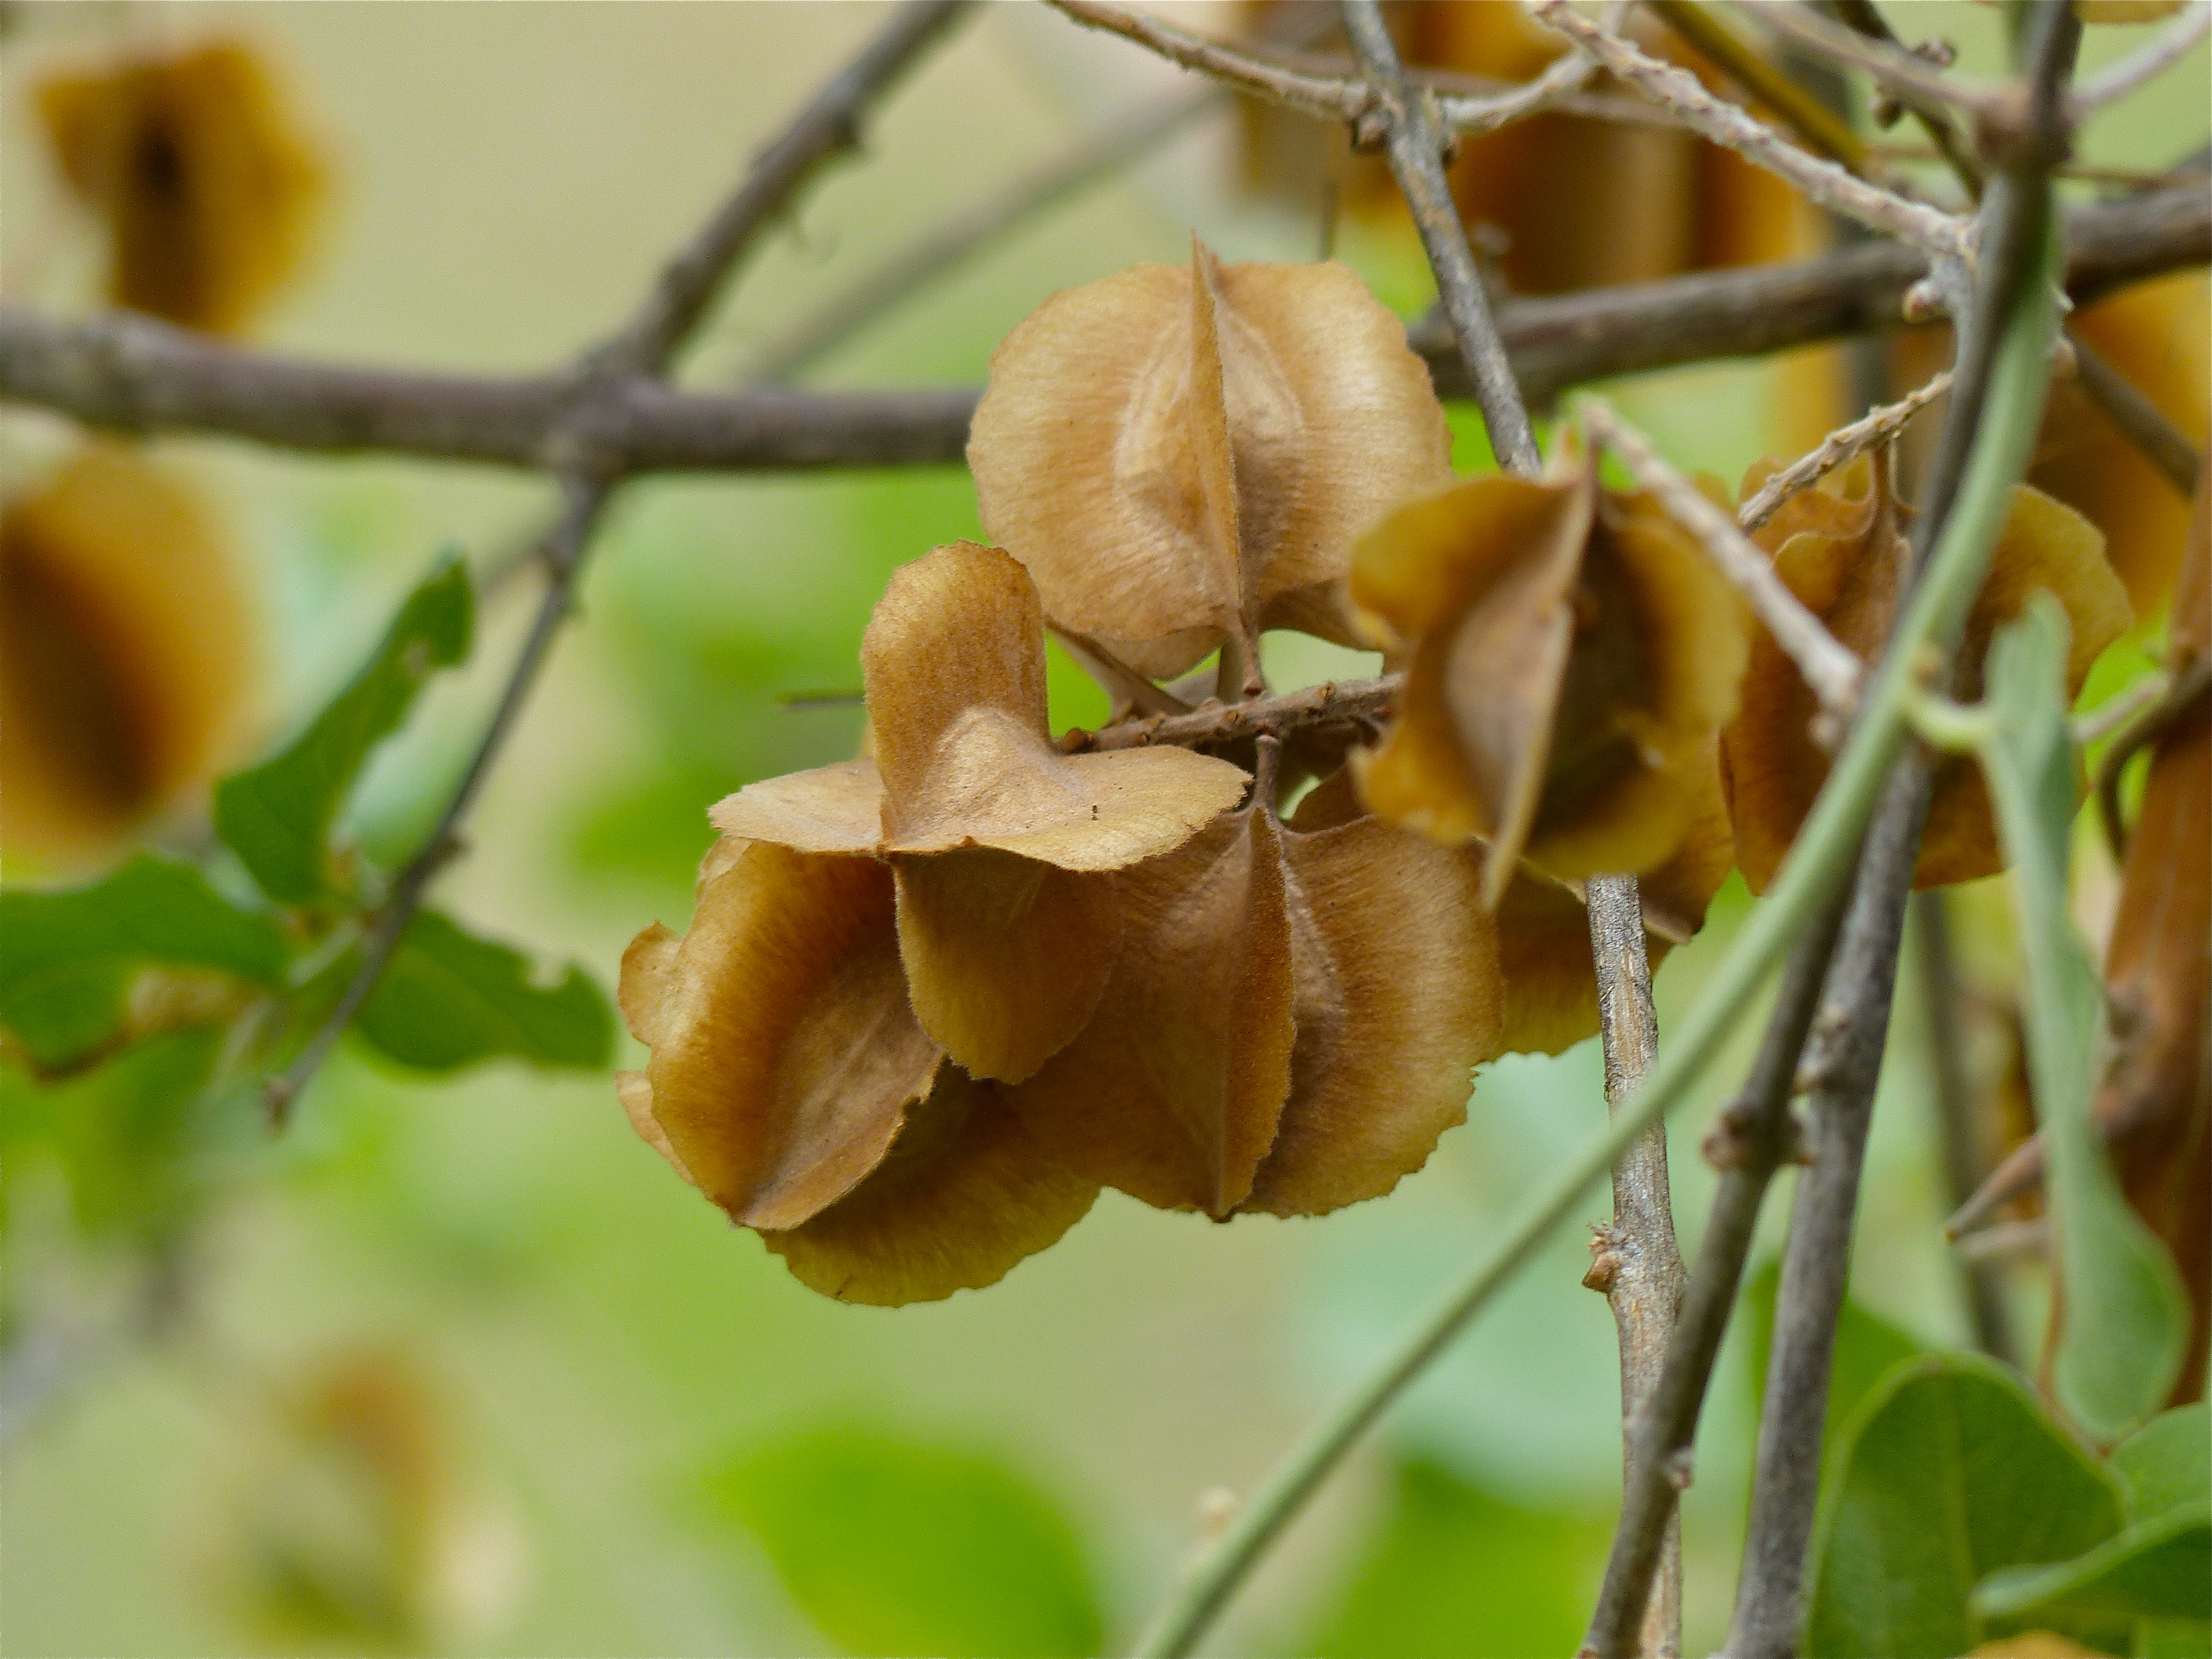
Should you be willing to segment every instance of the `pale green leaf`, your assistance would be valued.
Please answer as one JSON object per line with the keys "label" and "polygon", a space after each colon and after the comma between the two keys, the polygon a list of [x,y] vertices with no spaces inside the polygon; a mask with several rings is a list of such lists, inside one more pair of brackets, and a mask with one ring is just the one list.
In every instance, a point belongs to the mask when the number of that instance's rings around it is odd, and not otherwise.
{"label": "pale green leaf", "polygon": [[440,912],[419,913],[357,1018],[360,1035],[386,1056],[420,1069],[443,1073],[498,1057],[514,1057],[547,1066],[597,1070],[611,1061],[615,1022],[605,996],[587,974],[573,965],[556,982],[538,984],[528,958],[507,946],[476,938]]}
{"label": "pale green leaf", "polygon": [[2186,1351],[2188,1305],[2169,1253],[2129,1206],[2089,1113],[2102,1029],[2102,987],[2067,911],[2067,854],[2077,796],[2064,687],[2069,628],[2058,601],[2041,592],[1992,641],[1985,675],[1989,733],[1981,757],[2008,860],[2028,972],[2027,1048],[2061,1271],[2067,1286],[2063,1334],[2052,1370],[2058,1401],[2086,1432],[2110,1443],[2144,1421],[2167,1399]]}
{"label": "pale green leaf", "polygon": [[2132,1622],[2140,1619],[2212,1620],[2212,1502],[2201,1495],[2194,1505],[2130,1527],[2075,1559],[2048,1565],[2007,1569],[1990,1576],[1974,1592],[1972,1606],[1982,1617],[2059,1630]]}
{"label": "pale green leaf", "polygon": [[2098,1461],[2050,1421],[2009,1370],[1972,1355],[1929,1356],[1900,1364],[1869,1395],[1849,1428],[1820,1522],[1806,1648],[1812,1659],[1953,1659],[1984,1638],[1969,1600],[1978,1583],[2003,1567],[2068,1560],[2094,1548],[2119,1530],[2122,1516],[2118,1485]]}
{"label": "pale green leaf", "polygon": [[364,764],[377,745],[400,726],[430,675],[467,658],[473,628],[473,597],[466,569],[449,556],[408,596],[371,658],[301,734],[280,753],[255,768],[222,780],[216,790],[215,818],[218,833],[270,899],[301,905],[333,896],[329,831]]}
{"label": "pale green leaf", "polygon": [[716,1508],[744,1523],[757,1539],[801,1610],[837,1646],[858,1655],[997,1656],[997,1659],[1075,1659],[1103,1651],[1103,1626],[1073,1528],[1054,1504],[1004,1465],[987,1456],[920,1446],[862,1431],[830,1428],[796,1437],[731,1464],[710,1478],[708,1492]]}
{"label": "pale green leaf", "polygon": [[0,1019],[41,1066],[58,1066],[80,1060],[115,1033],[132,975],[148,965],[215,970],[266,986],[281,982],[289,951],[284,937],[272,916],[238,908],[215,890],[198,869],[145,854],[91,884],[62,890],[9,889],[0,892]]}

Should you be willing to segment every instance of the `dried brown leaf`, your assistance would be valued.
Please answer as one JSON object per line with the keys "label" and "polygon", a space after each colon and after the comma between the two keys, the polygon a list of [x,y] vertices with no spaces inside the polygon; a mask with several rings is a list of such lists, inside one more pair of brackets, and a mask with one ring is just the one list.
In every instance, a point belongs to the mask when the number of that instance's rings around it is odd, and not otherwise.
{"label": "dried brown leaf", "polygon": [[255,619],[234,559],[206,506],[182,480],[123,445],[90,444],[0,512],[0,835],[12,857],[66,868],[106,856],[138,823],[206,779],[225,759],[251,707],[256,680]]}
{"label": "dried brown leaf", "polygon": [[1228,763],[1168,746],[1067,757],[1051,744],[1047,720],[1042,615],[1036,590],[1020,565],[1000,550],[961,542],[896,571],[865,635],[862,651],[870,714],[884,789],[885,850],[896,854],[936,853],[966,847],[991,848],[1079,871],[1108,871],[1170,850],[1244,794],[1247,776]]}
{"label": "dried brown leaf", "polygon": [[137,55],[93,70],[51,75],[36,88],[39,116],[70,189],[103,221],[109,240],[106,295],[113,304],[194,329],[235,335],[257,319],[305,262],[328,190],[327,167],[261,55],[238,41],[215,41],[192,48]]}
{"label": "dried brown leaf", "polygon": [[771,842],[803,852],[823,854],[872,854],[882,847],[884,786],[872,759],[857,759],[804,772],[773,777],[752,784],[718,802],[709,811],[710,823],[726,837]]}
{"label": "dried brown leaf", "polygon": [[[2114,1157],[2130,1202],[2174,1255],[2193,1309],[2191,1342],[2175,1403],[2202,1394],[2212,1322],[2212,699],[2201,695],[2154,742],[2137,816],[2128,841],[2106,966],[2107,991],[2112,1010],[2111,1058],[2093,1109],[2114,1139]],[[2178,668],[2212,650],[2212,498],[2201,490],[2175,607],[2172,654]]]}
{"label": "dried brown leaf", "polygon": [[[2169,601],[2188,532],[2190,504],[2182,493],[2072,379],[2055,379],[2027,482],[2078,510],[2106,534],[2107,560],[2122,579],[2136,616],[2148,620]],[[2203,453],[2212,425],[2212,285],[2202,271],[2185,271],[2129,287],[2075,313],[2068,327],[2142,392]]]}

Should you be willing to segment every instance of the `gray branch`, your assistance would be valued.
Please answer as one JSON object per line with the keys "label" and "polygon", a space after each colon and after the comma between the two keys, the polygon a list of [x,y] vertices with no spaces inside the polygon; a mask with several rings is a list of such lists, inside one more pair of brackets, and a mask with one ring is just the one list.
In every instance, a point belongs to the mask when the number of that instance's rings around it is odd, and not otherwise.
{"label": "gray branch", "polygon": [[[384,453],[550,471],[582,462],[602,472],[769,471],[958,463],[978,390],[958,388],[838,393],[763,388],[719,393],[683,392],[643,375],[607,380],[568,374],[475,377],[309,362],[241,349],[129,314],[68,323],[0,304],[0,403],[46,407],[94,426],[137,432],[202,432],[316,453]],[[1498,314],[1498,331],[1523,394],[1540,403],[1582,381],[1782,349],[1897,326],[1904,292],[1926,273],[1926,262],[1910,248],[1877,241],[1799,263],[1715,272],[1510,304]],[[2082,303],[2128,283],[2212,261],[2212,198],[2195,183],[2078,211],[2069,219],[2069,291]],[[1465,395],[1467,382],[1455,342],[1442,321],[1412,331],[1444,396]]]}

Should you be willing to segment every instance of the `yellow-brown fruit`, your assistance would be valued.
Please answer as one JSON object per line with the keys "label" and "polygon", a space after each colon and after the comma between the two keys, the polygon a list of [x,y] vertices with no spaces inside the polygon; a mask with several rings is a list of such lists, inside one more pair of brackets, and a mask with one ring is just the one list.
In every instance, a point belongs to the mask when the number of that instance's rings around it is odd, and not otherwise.
{"label": "yellow-brown fruit", "polygon": [[1363,538],[1353,574],[1352,598],[1393,644],[1411,648],[1412,661],[1398,718],[1360,776],[1363,795],[1375,811],[1455,846],[1479,838],[1488,846],[1486,902],[1498,904],[1522,857],[1557,879],[1652,871],[1677,855],[1714,791],[1715,736],[1735,711],[1748,642],[1743,602],[1694,543],[1646,497],[1601,490],[1592,463],[1564,456],[1545,478],[1479,477],[1406,504]]}
{"label": "yellow-brown fruit", "polygon": [[[2027,482],[2079,511],[2106,534],[2107,559],[2122,580],[2138,620],[2156,617],[2170,599],[2189,529],[2190,503],[2177,486],[2116,426],[2074,379],[2055,379]],[[2068,327],[2155,405],[2202,454],[2212,424],[2212,289],[2203,272],[2182,272],[2130,287],[2080,311]]]}
{"label": "yellow-brown fruit", "polygon": [[262,55],[240,42],[219,40],[185,50],[136,55],[109,67],[49,76],[37,88],[38,112],[69,189],[100,219],[110,240],[106,293],[112,303],[191,328],[234,336],[252,325],[304,264],[327,195],[327,166]]}
{"label": "yellow-brown fruit", "polygon": [[[1868,662],[1879,659],[1890,633],[1906,550],[1904,510],[1889,490],[1887,474],[1863,460],[1784,501],[1753,539],[1773,557],[1777,574],[1840,642]],[[2122,585],[2104,560],[2101,537],[2081,514],[2024,484],[2018,487],[1960,641],[1958,694],[1970,701],[1981,694],[1981,666],[1991,635],[2039,588],[2053,592],[2069,621],[2069,696],[2077,694],[2097,656],[2127,629],[2130,615]],[[1826,777],[1832,757],[1811,735],[1820,706],[1789,656],[1763,630],[1754,636],[1739,714],[1722,734],[1722,773],[1740,866],[1754,894],[1772,879]],[[1917,887],[1944,885],[1992,874],[2003,866],[1986,789],[1975,763],[1961,757],[1940,766],[1916,872]],[[1742,493],[1752,495],[1777,468],[1763,461],[1747,472]]]}
{"label": "yellow-brown fruit", "polygon": [[1362,644],[1343,597],[1354,538],[1402,497],[1449,480],[1449,434],[1424,362],[1407,348],[1401,322],[1342,264],[1222,264],[1194,240],[1190,266],[1143,264],[1054,296],[1022,322],[996,351],[968,448],[983,525],[1030,573],[1053,623],[1096,639],[1141,673],[1165,678],[1221,647],[1250,670],[1261,630],[1293,628],[1350,645]]}
{"label": "yellow-brown fruit", "polygon": [[125,446],[100,444],[86,447],[44,482],[0,510],[0,833],[10,855],[64,869],[94,861],[145,820],[207,779],[223,757],[254,686],[255,632],[245,591],[204,503],[166,470]]}

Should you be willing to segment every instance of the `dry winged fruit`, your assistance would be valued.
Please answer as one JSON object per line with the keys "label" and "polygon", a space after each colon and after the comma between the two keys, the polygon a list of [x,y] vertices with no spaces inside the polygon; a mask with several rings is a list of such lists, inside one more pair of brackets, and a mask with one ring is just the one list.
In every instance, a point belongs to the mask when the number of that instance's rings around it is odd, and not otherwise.
{"label": "dry winged fruit", "polygon": [[[1597,1034],[1601,1024],[1587,908],[1581,883],[1557,881],[1522,861],[1493,912],[1504,992],[1498,1052],[1558,1054]],[[1732,842],[1717,776],[1709,773],[1691,830],[1674,858],[1638,878],[1650,963],[1655,969],[1675,945],[1686,942],[1702,927],[1709,904],[1733,866]],[[1298,804],[1291,824],[1310,832],[1348,823],[1364,812],[1349,765],[1309,792]],[[1469,853],[1480,857],[1480,842]]]}
{"label": "dry winged fruit", "polygon": [[1171,748],[1064,757],[1046,735],[1040,608],[1021,567],[999,550],[960,543],[895,574],[862,646],[876,757],[752,785],[714,809],[725,836],[702,869],[698,909],[688,936],[648,927],[625,954],[620,1000],[632,1033],[653,1050],[646,1069],[620,1077],[622,1097],[639,1133],[736,1220],[757,1230],[805,1284],[846,1300],[897,1304],[990,1283],[1079,1219],[1096,1193],[989,1078],[1025,1078],[1090,1021],[1121,941],[1113,871],[1176,848],[1244,795],[1249,779],[1231,764]]}
{"label": "dry winged fruit", "polygon": [[167,471],[126,447],[88,446],[39,486],[0,509],[0,833],[11,856],[64,867],[96,860],[137,825],[210,775],[238,725],[252,686],[253,632],[246,596],[204,504]]}
{"label": "dry winged fruit", "polygon": [[216,41],[185,50],[138,55],[108,68],[52,76],[37,88],[40,115],[69,188],[103,221],[110,242],[106,289],[112,303],[194,329],[233,335],[252,325],[304,262],[326,192],[325,165],[261,55],[237,41]]}
{"label": "dry winged fruit", "polygon": [[1443,1130],[1462,1121],[1474,1066],[1500,1053],[1503,994],[1495,928],[1480,906],[1476,866],[1468,858],[1355,811],[1339,823],[1301,816],[1285,826],[1258,802],[1214,823],[1177,852],[1135,867],[1121,879],[1127,934],[1091,1027],[1011,1097],[1082,1173],[1161,1207],[1196,1209],[1221,1219],[1239,1210],[1310,1215],[1382,1194],[1425,1163]]}
{"label": "dry winged fruit", "polygon": [[1016,1082],[1031,1073],[1088,1022],[1113,961],[1121,928],[1110,872],[1176,848],[1246,793],[1247,775],[1226,762],[1165,746],[1070,757],[1054,747],[1047,722],[1042,626],[1036,592],[1021,567],[1001,550],[963,542],[897,571],[864,635],[862,655],[874,757],[754,784],[714,807],[712,819],[725,834],[819,854],[861,854],[888,858],[896,872],[898,943],[915,1010],[924,1029],[963,1066],[977,1075]]}
{"label": "dry winged fruit", "polygon": [[[2079,511],[2105,533],[2107,560],[2123,580],[2137,618],[2148,620],[2163,609],[2172,592],[2182,550],[2189,538],[2190,505],[2181,490],[2120,430],[2074,378],[2055,380],[2027,482]],[[2212,289],[2203,272],[2184,272],[2128,288],[2074,314],[2068,328],[2146,396],[2203,453],[2212,422]]]}
{"label": "dry winged fruit", "polygon": [[[1709,840],[1716,732],[1735,714],[1749,634],[1746,607],[1694,542],[1646,497],[1601,490],[1590,461],[1565,457],[1540,480],[1492,476],[1465,482],[1403,506],[1363,538],[1352,584],[1355,603],[1413,653],[1399,718],[1361,775],[1364,795],[1375,811],[1451,844],[1486,842],[1485,902],[1498,905],[1522,858],[1557,879],[1654,870],[1682,853],[1693,829]],[[1700,844],[1690,855],[1700,870],[1718,853]]]}
{"label": "dry winged fruit", "polygon": [[1449,481],[1449,433],[1425,365],[1407,346],[1402,326],[1347,268],[1336,264],[1221,264],[1195,240],[1191,266],[1142,265],[1054,296],[1018,326],[994,355],[989,386],[975,414],[969,450],[984,526],[1029,569],[1054,623],[1092,637],[1143,674],[1167,678],[1222,649],[1224,696],[1256,687],[1256,641],[1261,630],[1286,627],[1359,646],[1344,596],[1352,543],[1360,530],[1400,499]]}
{"label": "dry winged fruit", "polygon": [[[1865,459],[1784,502],[1753,539],[1772,556],[1781,580],[1843,645],[1869,662],[1881,656],[1891,629],[1906,548],[1905,514],[1888,487],[1887,467]],[[2128,628],[2130,613],[2120,583],[2104,558],[2102,537],[2079,514],[2032,488],[2019,486],[1962,637],[1957,694],[1970,700],[1980,696],[1982,663],[1994,629],[2017,613],[2033,592],[2048,588],[2063,604],[2070,624],[2068,695],[2077,694],[2095,658]],[[1740,866],[1754,894],[1771,882],[1827,774],[1831,758],[1811,735],[1820,708],[1791,659],[1762,632],[1753,641],[1740,713],[1722,735],[1722,770]],[[2002,867],[1985,786],[1972,761],[1956,757],[1939,769],[1916,872],[1916,885],[1925,889],[1990,875]],[[1747,472],[1743,493],[1753,493],[1777,468],[1763,461]]]}
{"label": "dry winged fruit", "polygon": [[1072,1175],[1005,1105],[997,1085],[973,1079],[945,1058],[914,1018],[899,962],[891,871],[869,856],[801,854],[775,844],[723,840],[703,867],[692,931],[680,938],[657,926],[641,934],[624,956],[619,999],[631,1032],[653,1050],[646,1070],[617,1073],[620,1097],[638,1133],[733,1219],[754,1229],[809,1287],[840,1299],[892,1305],[994,1283],[1020,1260],[1052,1244],[1087,1211],[1097,1188]]}

